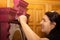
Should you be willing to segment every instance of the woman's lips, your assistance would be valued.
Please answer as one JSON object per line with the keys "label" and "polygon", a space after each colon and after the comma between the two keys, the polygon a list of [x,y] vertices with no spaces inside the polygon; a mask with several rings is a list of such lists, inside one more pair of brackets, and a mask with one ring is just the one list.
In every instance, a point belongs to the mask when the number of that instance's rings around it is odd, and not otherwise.
{"label": "woman's lips", "polygon": [[41,27],[42,31],[44,28],[43,24]]}

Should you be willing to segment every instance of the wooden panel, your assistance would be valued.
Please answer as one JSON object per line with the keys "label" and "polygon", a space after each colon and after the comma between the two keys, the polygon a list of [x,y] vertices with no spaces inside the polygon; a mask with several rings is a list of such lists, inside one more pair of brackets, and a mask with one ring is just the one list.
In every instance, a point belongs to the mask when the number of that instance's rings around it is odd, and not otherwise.
{"label": "wooden panel", "polygon": [[[40,4],[42,5],[37,4],[39,5],[34,4],[32,5],[31,5],[27,8],[29,8],[28,13],[29,15],[30,13],[29,23],[28,23],[30,27],[31,27],[33,31],[41,37],[43,35],[41,31],[40,21],[41,21],[43,14],[44,16],[45,9],[45,5]],[[31,7],[30,8],[30,6],[31,6]]]}
{"label": "wooden panel", "polygon": [[16,30],[13,36],[13,39],[11,40],[22,40],[21,36],[20,31]]}
{"label": "wooden panel", "polygon": [[0,0],[0,8],[4,7],[8,7],[13,8],[14,5],[13,0],[1,0],[3,1]]}
{"label": "wooden panel", "polygon": [[14,6],[14,0],[5,0],[7,1],[6,5],[7,3],[7,7],[13,8]]}
{"label": "wooden panel", "polygon": [[7,0],[0,0],[0,7],[6,7],[7,5]]}
{"label": "wooden panel", "polygon": [[54,10],[60,13],[60,5],[52,5],[52,10]]}

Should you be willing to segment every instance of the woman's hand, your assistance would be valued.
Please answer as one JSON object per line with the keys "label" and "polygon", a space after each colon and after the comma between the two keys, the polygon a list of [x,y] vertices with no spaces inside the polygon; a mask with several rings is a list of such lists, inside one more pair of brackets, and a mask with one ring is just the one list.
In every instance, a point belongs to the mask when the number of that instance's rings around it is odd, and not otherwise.
{"label": "woman's hand", "polygon": [[24,15],[22,15],[18,17],[18,21],[21,22],[25,22],[26,24],[27,20],[27,17]]}

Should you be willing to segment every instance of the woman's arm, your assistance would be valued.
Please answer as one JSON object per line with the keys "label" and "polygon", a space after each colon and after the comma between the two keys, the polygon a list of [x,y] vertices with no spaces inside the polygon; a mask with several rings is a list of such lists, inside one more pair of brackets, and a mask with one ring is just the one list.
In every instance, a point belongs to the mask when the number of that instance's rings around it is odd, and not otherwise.
{"label": "woman's arm", "polygon": [[28,26],[26,22],[27,20],[26,16],[22,15],[23,16],[19,16],[18,20],[21,24],[24,32],[28,40],[44,40],[40,38],[37,34],[33,32],[29,26]]}

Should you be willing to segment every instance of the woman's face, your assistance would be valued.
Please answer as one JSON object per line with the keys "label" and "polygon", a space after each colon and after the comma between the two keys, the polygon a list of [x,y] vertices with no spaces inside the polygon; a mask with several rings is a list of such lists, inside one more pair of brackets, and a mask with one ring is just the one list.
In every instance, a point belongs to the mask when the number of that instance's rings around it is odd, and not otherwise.
{"label": "woman's face", "polygon": [[44,15],[41,22],[40,23],[42,30],[41,28],[42,32],[49,33],[54,27],[52,26],[54,26],[50,21],[47,15]]}

